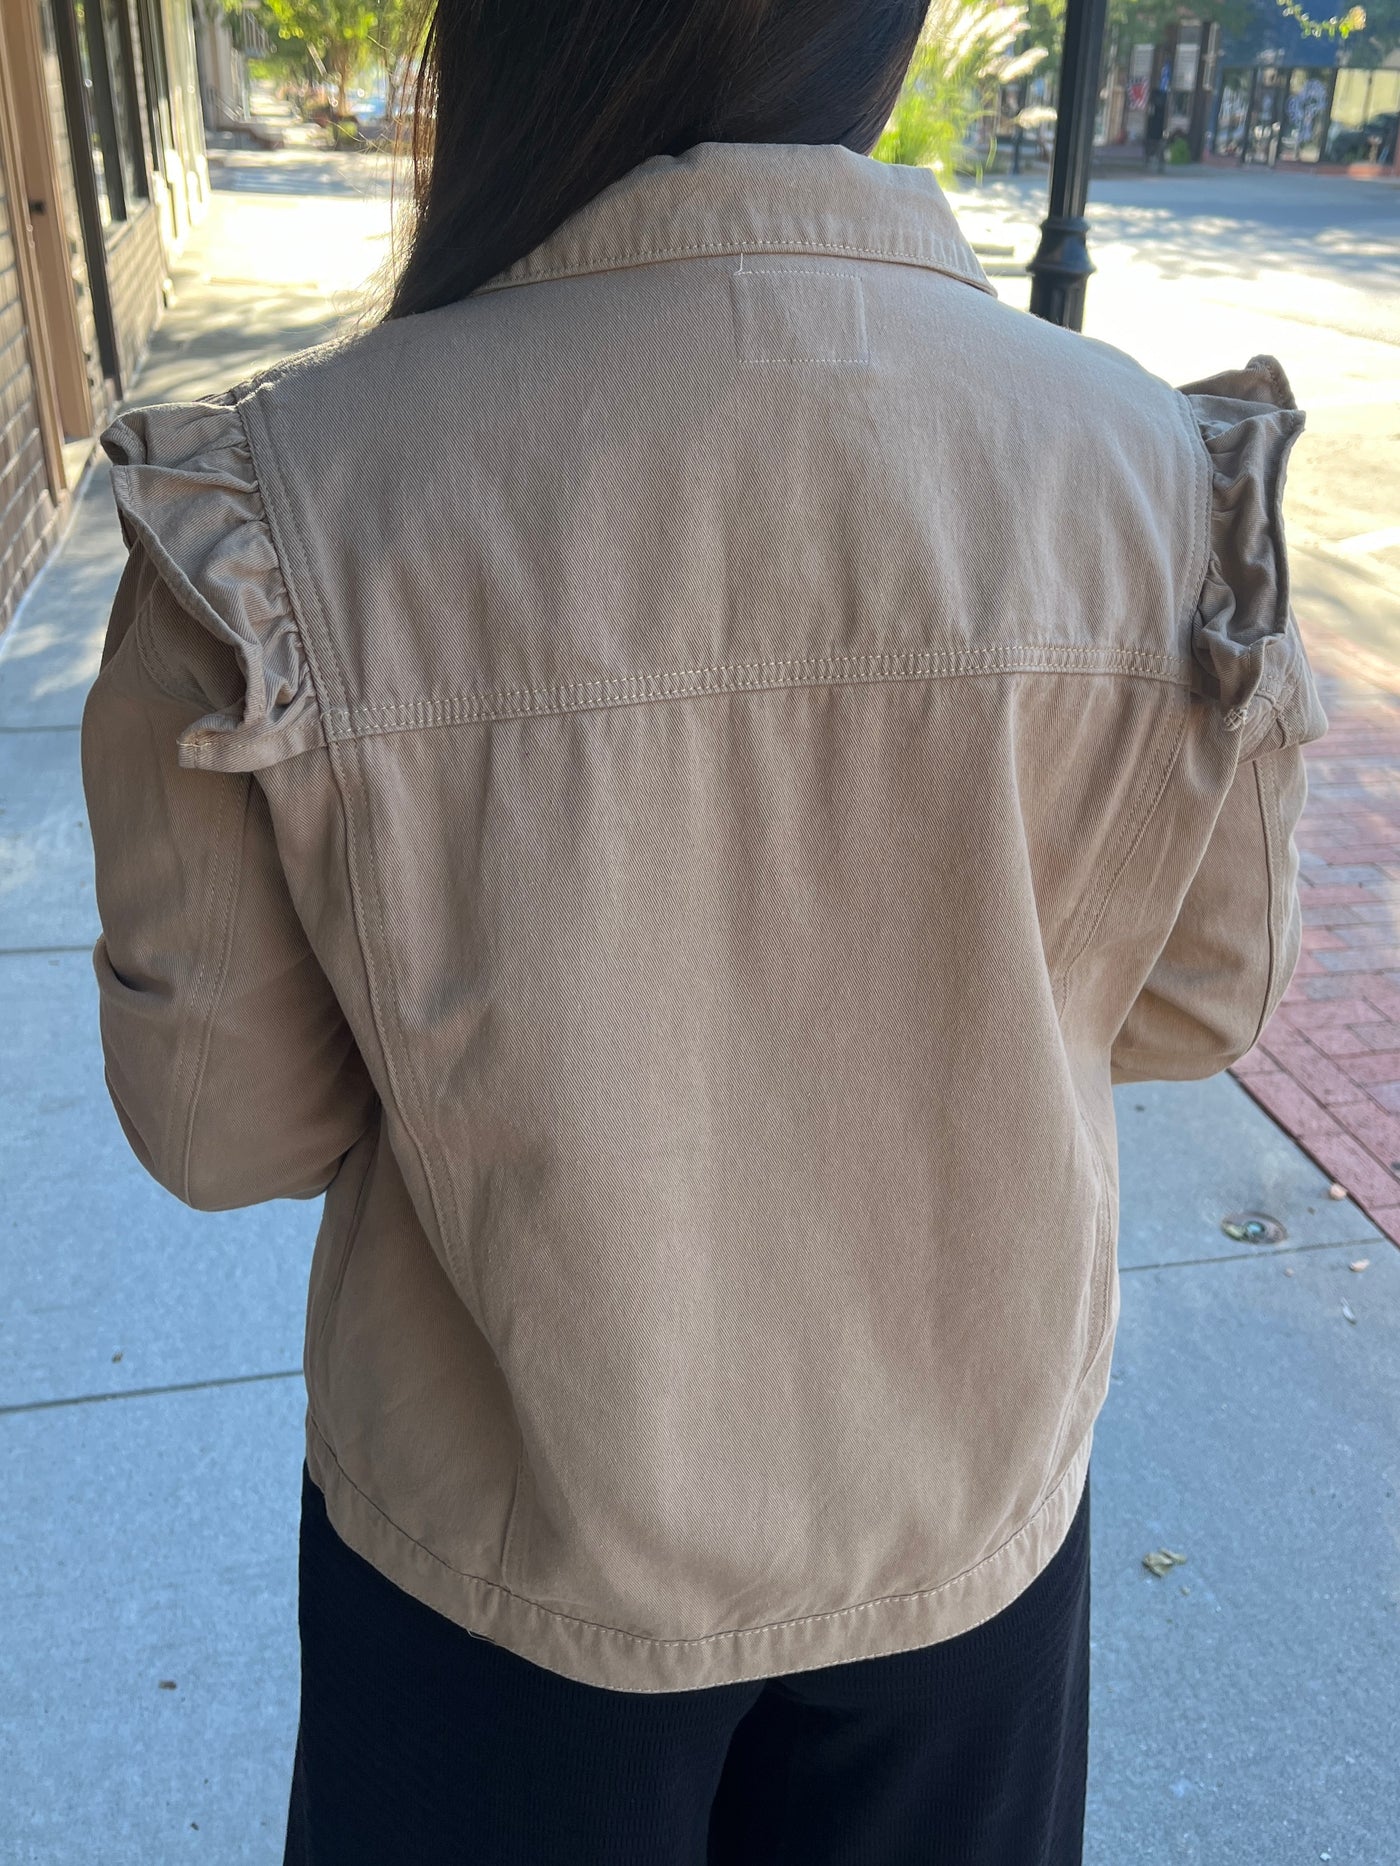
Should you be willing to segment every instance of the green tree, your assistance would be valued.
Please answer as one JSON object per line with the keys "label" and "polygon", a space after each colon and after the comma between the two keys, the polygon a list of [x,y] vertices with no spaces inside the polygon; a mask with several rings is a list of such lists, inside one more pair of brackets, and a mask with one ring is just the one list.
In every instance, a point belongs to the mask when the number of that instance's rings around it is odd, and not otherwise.
{"label": "green tree", "polygon": [[[1181,0],[1109,0],[1105,26],[1105,46],[1118,45],[1122,56],[1132,44],[1162,44],[1169,26],[1179,20],[1200,20],[1217,23],[1228,30],[1238,30],[1248,22],[1255,0],[1195,0],[1195,4],[1183,4]],[[1047,70],[1058,71],[1064,27],[1065,0],[1028,0],[1027,32],[1032,41],[1046,46],[1048,53]]]}
{"label": "green tree", "polygon": [[1228,30],[1238,30],[1247,23],[1254,9],[1254,0],[1196,0],[1194,5],[1182,5],[1179,0],[1109,0],[1108,25],[1110,34],[1116,27],[1120,44],[1161,44],[1169,26],[1179,21],[1199,19],[1206,24],[1216,23]]}
{"label": "green tree", "polygon": [[[1233,34],[1245,31],[1258,12],[1258,0],[1195,0],[1191,5],[1179,0],[1107,0],[1106,41],[1126,48],[1135,44],[1163,44],[1169,26],[1178,21],[1199,19]],[[1328,16],[1319,0],[1268,0],[1278,13],[1315,29],[1314,37],[1344,39],[1356,33],[1356,45],[1368,44],[1381,56],[1400,41],[1400,0],[1372,0],[1366,9],[1355,5]],[[1027,31],[1032,41],[1048,47],[1050,70],[1058,69],[1066,0],[1027,0]],[[1372,31],[1367,32],[1369,12]]]}
{"label": "green tree", "polygon": [[369,5],[365,0],[260,0],[260,10],[267,26],[269,38],[286,46],[294,57],[308,56],[324,70],[334,89],[334,106],[338,114],[346,114],[349,88],[369,60],[380,55],[386,36],[383,4]]}
{"label": "green tree", "polygon": [[996,4],[993,0],[932,0],[904,85],[888,123],[873,153],[878,160],[946,171],[985,106],[992,87],[1018,80],[1045,58],[1045,47],[1036,44],[1019,53],[1014,46],[1026,30],[1027,14],[1023,4]]}
{"label": "green tree", "polygon": [[389,110],[394,114],[412,106],[412,81],[423,52],[432,9],[422,0],[377,0],[378,31],[375,40],[377,53],[388,75]]}
{"label": "green tree", "polygon": [[1344,62],[1353,63],[1379,64],[1400,46],[1400,0],[1367,0],[1364,23],[1356,22],[1346,38],[1346,54]]}

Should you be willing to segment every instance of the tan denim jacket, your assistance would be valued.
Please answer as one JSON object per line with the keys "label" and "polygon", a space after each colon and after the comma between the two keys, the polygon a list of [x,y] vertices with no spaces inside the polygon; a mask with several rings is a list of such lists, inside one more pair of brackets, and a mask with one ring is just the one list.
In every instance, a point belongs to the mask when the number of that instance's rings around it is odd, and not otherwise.
{"label": "tan denim jacket", "polygon": [[104,935],[95,950],[109,1086],[131,1146],[164,1187],[200,1209],[326,1194],[307,1315],[308,1459],[340,1535],[403,1588],[477,1633],[576,1680],[640,1692],[711,1685],[903,1650],[957,1634],[1009,1604],[1055,1553],[1079,1499],[1118,1317],[1115,1082],[1210,1076],[1250,1048],[1288,981],[1300,946],[1294,825],[1306,794],[1300,746],[1327,728],[1290,606],[1279,514],[1285,459],[1304,417],[1269,359],[1178,392],[1111,349],[1000,304],[931,176],[827,146],[706,145],[644,163],[468,300],[315,347],[206,398],[130,409],[102,435],[129,555],[82,738]]}

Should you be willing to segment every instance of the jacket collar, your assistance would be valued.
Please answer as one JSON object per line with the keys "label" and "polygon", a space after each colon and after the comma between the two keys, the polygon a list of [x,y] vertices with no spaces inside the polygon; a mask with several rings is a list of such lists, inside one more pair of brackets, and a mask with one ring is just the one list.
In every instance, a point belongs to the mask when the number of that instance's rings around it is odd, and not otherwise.
{"label": "jacket collar", "polygon": [[684,258],[750,252],[824,253],[913,265],[941,272],[996,296],[931,171],[919,167],[885,164],[840,145],[700,142],[679,156],[652,156],[601,192],[523,257],[477,289],[487,291],[526,283]]}

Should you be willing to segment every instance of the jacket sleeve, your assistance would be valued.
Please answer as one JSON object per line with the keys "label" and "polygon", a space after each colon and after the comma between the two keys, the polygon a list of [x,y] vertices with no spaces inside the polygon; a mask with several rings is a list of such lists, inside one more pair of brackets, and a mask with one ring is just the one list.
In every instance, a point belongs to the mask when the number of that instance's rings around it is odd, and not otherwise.
{"label": "jacket sleeve", "polygon": [[1202,856],[1154,965],[1111,1046],[1112,1083],[1209,1077],[1231,1066],[1254,1045],[1280,1001],[1299,961],[1302,923],[1296,831],[1308,794],[1303,748],[1329,729],[1291,602],[1281,506],[1287,456],[1304,420],[1274,359],[1257,358],[1247,367],[1185,388],[1211,467],[1210,550],[1193,624],[1193,648],[1218,713],[1217,728],[1232,734],[1238,755]]}
{"label": "jacket sleeve", "polygon": [[173,1195],[199,1210],[223,1210],[281,1197],[312,1198],[326,1189],[342,1158],[372,1120],[377,1100],[338,1002],[307,941],[283,875],[264,791],[250,770],[197,766],[191,752],[216,725],[247,717],[247,656],[208,628],[174,578],[166,544],[123,508],[130,549],[111,610],[99,673],[85,703],[81,739],[83,777],[94,848],[100,936],[94,949],[106,1082],[122,1128],[142,1165]]}

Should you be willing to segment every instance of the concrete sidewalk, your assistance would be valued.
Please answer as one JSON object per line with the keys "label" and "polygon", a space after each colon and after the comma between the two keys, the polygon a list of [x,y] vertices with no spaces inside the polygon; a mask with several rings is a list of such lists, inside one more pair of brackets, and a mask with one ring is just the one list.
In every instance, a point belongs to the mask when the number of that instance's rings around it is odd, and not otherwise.
{"label": "concrete sidewalk", "polygon": [[[104,460],[98,459],[60,556],[40,575],[0,652],[0,1007],[9,1064],[0,1083],[1,1433],[6,1481],[0,1609],[9,1674],[0,1717],[0,1859],[36,1866],[124,1866],[279,1861],[296,1704],[295,1543],[302,1425],[301,1326],[315,1209],[289,1202],[217,1217],[188,1212],[147,1180],[126,1148],[103,1089],[89,948],[97,932],[76,733],[123,554]],[[1094,1719],[1089,1866],[1264,1866],[1329,1859],[1341,1866],[1395,1866],[1400,1655],[1400,1255],[1234,1080],[1120,1089],[1122,1319],[1111,1394],[1099,1426],[1094,1465]],[[213,211],[177,271],[178,292],[132,400],[202,393],[325,334],[383,248],[383,202],[360,192],[354,156],[297,163],[247,156],[226,164]],[[1266,1213],[1288,1232],[1278,1245],[1235,1242],[1221,1221]],[[1142,1557],[1165,1546],[1187,1560],[1159,1578]]]}

